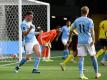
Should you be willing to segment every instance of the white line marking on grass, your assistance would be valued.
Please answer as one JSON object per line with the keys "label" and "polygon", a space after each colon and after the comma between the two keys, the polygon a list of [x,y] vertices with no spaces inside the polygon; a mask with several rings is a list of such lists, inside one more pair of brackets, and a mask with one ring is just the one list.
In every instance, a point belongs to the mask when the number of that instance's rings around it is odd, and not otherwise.
{"label": "white line marking on grass", "polygon": [[1,67],[13,65],[17,63],[20,63],[18,62],[14,62],[16,63],[12,63],[1,65]]}
{"label": "white line marking on grass", "polygon": [[[13,65],[17,63],[18,63],[20,62],[16,62],[12,63],[1,65],[1,67]],[[50,57],[53,58],[59,58],[63,56],[57,56],[55,57]]]}
{"label": "white line marking on grass", "polygon": [[1,62],[15,62],[13,61],[0,61]]}
{"label": "white line marking on grass", "polygon": [[[63,56],[56,56],[54,57],[49,57],[52,58],[61,58]],[[30,58],[33,59],[35,58]]]}
{"label": "white line marking on grass", "polygon": [[61,58],[63,56],[57,56],[55,57],[50,57],[53,58]]}

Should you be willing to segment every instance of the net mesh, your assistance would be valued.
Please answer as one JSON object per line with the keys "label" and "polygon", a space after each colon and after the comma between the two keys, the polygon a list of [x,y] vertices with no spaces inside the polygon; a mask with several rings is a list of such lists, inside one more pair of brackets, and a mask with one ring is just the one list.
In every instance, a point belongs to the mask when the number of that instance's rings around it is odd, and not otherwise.
{"label": "net mesh", "polygon": [[[18,29],[19,23],[19,1],[17,0],[0,0],[0,20],[1,18],[0,23],[0,60],[5,59],[3,58],[8,58],[6,57],[14,54],[15,54],[15,55],[19,53],[19,28]],[[26,0],[22,0],[22,16],[28,11],[33,11],[34,13],[34,18],[33,22],[37,29],[38,26],[43,27],[41,28],[45,31],[47,31],[47,15],[48,17],[47,12],[47,5],[45,5],[38,3]]]}

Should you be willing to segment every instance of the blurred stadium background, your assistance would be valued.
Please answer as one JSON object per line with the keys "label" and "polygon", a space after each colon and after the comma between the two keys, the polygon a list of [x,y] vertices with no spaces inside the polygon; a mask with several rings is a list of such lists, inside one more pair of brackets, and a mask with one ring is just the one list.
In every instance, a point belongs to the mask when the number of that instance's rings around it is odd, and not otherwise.
{"label": "blurred stadium background", "polygon": [[[96,38],[96,42],[98,41],[98,37],[99,25],[102,20],[107,19],[107,0],[60,0],[62,1],[56,0],[39,0],[42,1],[50,3],[51,7],[51,24],[50,22],[51,26],[50,24],[51,27],[49,28],[53,29],[56,25],[60,25],[61,26],[65,25],[66,19],[71,20],[71,22],[73,22],[75,18],[80,16],[80,9],[83,5],[87,5],[90,9],[90,13],[89,16],[93,19],[95,26]],[[62,50],[63,48],[63,46],[60,41],[57,43],[54,42],[53,44],[55,45],[53,46],[62,45],[62,47],[53,47],[52,49],[54,50],[59,49],[57,50]]]}

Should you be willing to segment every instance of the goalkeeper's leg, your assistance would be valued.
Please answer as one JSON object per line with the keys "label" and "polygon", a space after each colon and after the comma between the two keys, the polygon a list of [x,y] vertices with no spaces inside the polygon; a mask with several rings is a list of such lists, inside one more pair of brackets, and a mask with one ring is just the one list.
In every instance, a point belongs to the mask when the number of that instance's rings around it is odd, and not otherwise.
{"label": "goalkeeper's leg", "polygon": [[43,61],[47,61],[46,60],[47,48],[45,46],[42,51],[42,57]]}

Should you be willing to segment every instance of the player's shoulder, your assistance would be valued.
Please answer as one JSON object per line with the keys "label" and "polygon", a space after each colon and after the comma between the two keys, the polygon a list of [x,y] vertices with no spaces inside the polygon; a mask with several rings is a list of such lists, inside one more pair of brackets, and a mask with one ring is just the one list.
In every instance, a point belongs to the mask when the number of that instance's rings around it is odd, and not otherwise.
{"label": "player's shoulder", "polygon": [[74,23],[78,22],[82,20],[82,17],[77,17],[74,22],[76,22]]}
{"label": "player's shoulder", "polygon": [[91,22],[93,22],[93,20],[91,18],[82,16],[78,18],[77,17],[76,21],[82,21],[80,20],[84,21],[83,20]]}
{"label": "player's shoulder", "polygon": [[93,24],[93,20],[91,18],[87,17],[90,23],[91,21]]}

